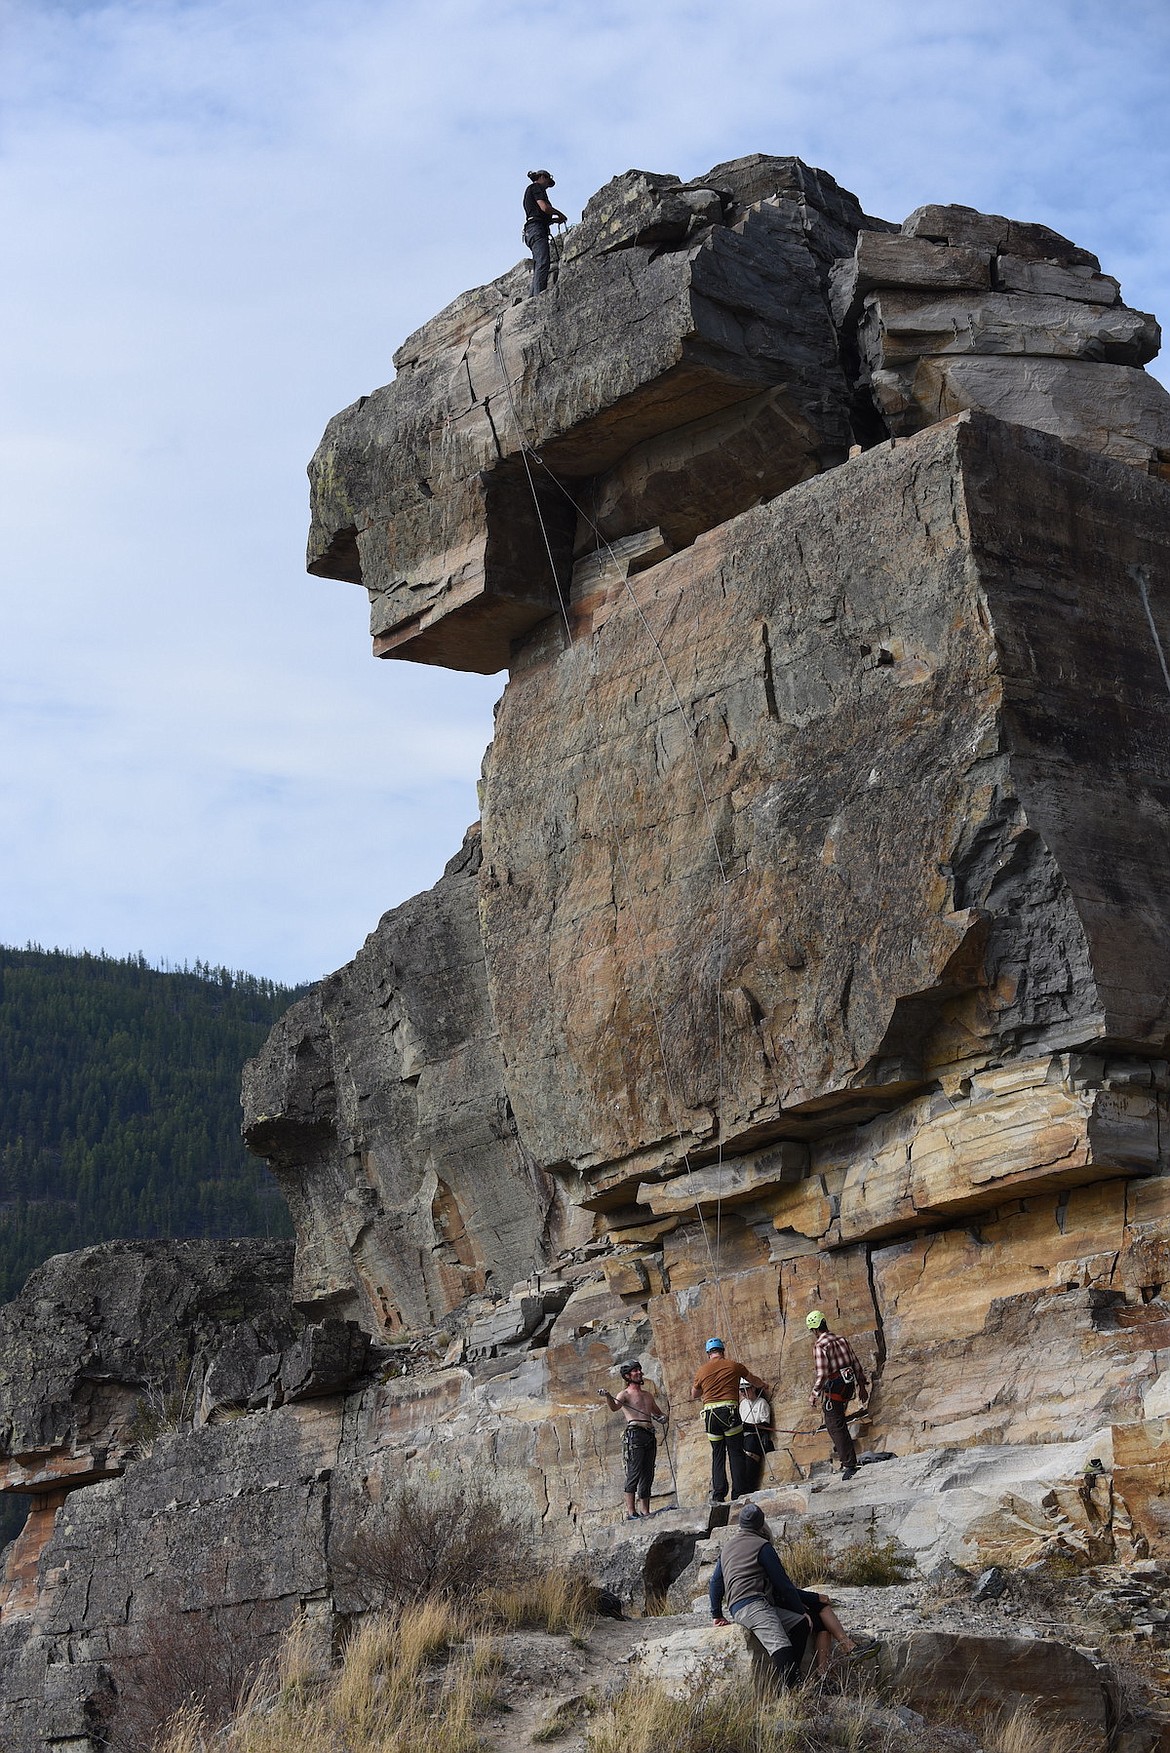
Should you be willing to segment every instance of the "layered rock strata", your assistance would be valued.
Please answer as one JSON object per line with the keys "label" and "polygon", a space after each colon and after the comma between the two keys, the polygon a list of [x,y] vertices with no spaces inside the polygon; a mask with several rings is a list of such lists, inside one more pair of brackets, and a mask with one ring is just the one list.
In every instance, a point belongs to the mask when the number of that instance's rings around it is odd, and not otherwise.
{"label": "layered rock strata", "polygon": [[[810,1307],[850,1334],[876,1384],[862,1442],[905,1456],[906,1476],[861,1498],[873,1520],[931,1562],[1121,1561],[1166,1547],[1170,1436],[1170,1179],[1167,1157],[1170,907],[1170,398],[1144,371],[1158,334],[1086,252],[1044,228],[954,208],[922,208],[898,231],[800,161],[758,156],[691,181],[633,171],[600,191],[566,241],[556,288],[524,300],[522,268],[457,300],[399,350],[397,380],[336,418],[312,464],[311,569],[366,585],[380,654],[509,675],[483,772],[482,819],[435,888],[389,913],[358,955],[287,1014],[245,1076],[246,1135],[279,1177],[298,1227],[291,1295],[173,1347],[199,1381],[188,1432],[122,1440],[144,1390],[134,1357],[77,1335],[64,1365],[10,1393],[7,1489],[35,1494],[40,1519],[10,1561],[0,1655],[32,1749],[37,1689],[61,1692],[50,1739],[83,1746],[111,1685],[145,1661],[168,1566],[204,1564],[179,1611],[254,1611],[261,1642],[306,1608],[323,1641],[363,1603],[347,1565],[405,1473],[482,1475],[561,1550],[590,1548],[635,1607],[662,1597],[707,1532],[708,1446],[687,1398],[704,1339],[715,1331],[774,1386],[776,1515],[815,1516],[828,1443],[808,1405]],[[613,1531],[617,1430],[596,1396],[629,1354],[640,1353],[676,1414],[656,1491],[684,1507],[635,1547]],[[34,1284],[10,1321],[42,1347],[59,1307]],[[829,1487],[820,1504],[848,1519],[844,1488]]]}
{"label": "layered rock strata", "polygon": [[[468,667],[511,666],[484,772],[478,931],[500,1091],[528,1157],[618,1248],[606,1265],[607,1295],[641,1320],[672,1394],[684,1393],[698,1333],[718,1328],[777,1376],[788,1467],[799,1473],[822,1440],[804,1430],[805,1308],[818,1302],[855,1335],[878,1374],[877,1435],[902,1446],[1075,1437],[1163,1410],[1169,840],[1165,724],[1170,705],[1166,392],[1141,369],[1159,345],[1155,320],[1128,308],[1095,257],[1046,227],[952,207],[922,207],[898,230],[799,161],[759,158],[723,166],[690,184],[634,171],[603,189],[568,236],[556,288],[517,303],[518,272],[455,302],[401,350],[397,383],[335,421],[313,465],[313,567],[355,532],[394,654]],[[533,611],[528,627],[491,607],[493,543],[520,567]],[[473,613],[451,592],[452,529],[475,546]],[[797,462],[767,424],[776,415],[818,431]],[[486,504],[520,462],[523,512]],[[1004,393],[964,401],[955,387],[971,365]],[[454,417],[479,448],[440,455]],[[1054,370],[1066,387],[1067,417],[1052,417]],[[292,1108],[274,1081],[267,1108]]]}
{"label": "layered rock strata", "polygon": [[[543,1531],[560,1558],[585,1562],[630,1611],[687,1608],[713,1563],[727,1511],[719,1506],[667,1511],[636,1527],[612,1523],[617,1486],[617,1424],[596,1399],[597,1382],[612,1382],[614,1360],[652,1339],[642,1311],[610,1289],[616,1255],[592,1245],[560,1259],[558,1276],[495,1307],[468,1306],[443,1361],[446,1334],[350,1363],[349,1375],[319,1380],[314,1391],[261,1407],[199,1403],[152,1425],[141,1419],[133,1452],[104,1478],[42,1502],[21,1542],[9,1552],[0,1619],[0,1678],[6,1749],[21,1753],[61,1745],[92,1753],[125,1730],[150,1687],[166,1691],[165,1663],[188,1673],[232,1646],[256,1661],[272,1655],[294,1619],[302,1619],[308,1657],[323,1666],[367,1603],[361,1554],[378,1534],[380,1506],[403,1480],[489,1479],[510,1513]],[[943,1564],[1018,1566],[1056,1555],[1062,1563],[1130,1560],[1148,1544],[1119,1489],[1108,1429],[1078,1443],[961,1448],[864,1469],[853,1489],[821,1477],[766,1492],[762,1498],[777,1534],[811,1521],[840,1542],[874,1529],[928,1569]],[[144,1279],[136,1300],[119,1250],[106,1247],[77,1261],[93,1293],[118,1313],[106,1355],[110,1380],[129,1392],[138,1367],[124,1364],[157,1303]],[[676,1394],[677,1422],[661,1464],[657,1504],[669,1506],[676,1471],[684,1500],[702,1498],[706,1444]],[[48,1311],[35,1280],[8,1313],[9,1324],[33,1333]],[[542,1293],[555,1312],[550,1331],[525,1333],[524,1304]],[[75,1421],[85,1415],[87,1384],[78,1376],[69,1392],[45,1385]],[[198,1311],[174,1309],[175,1336],[209,1338]],[[52,1339],[46,1324],[35,1342],[47,1356]],[[210,1347],[221,1357],[231,1326]],[[28,1416],[33,1394],[19,1391]]]}
{"label": "layered rock strata", "polygon": [[1101,273],[1099,259],[1042,225],[1022,224],[960,206],[928,205],[912,213],[896,236],[860,232],[852,258],[834,265],[832,302],[845,345],[893,435],[905,435],[962,410],[977,409],[1047,432],[1166,477],[1170,470],[1165,391],[1141,370],[1160,349],[1160,327],[1152,316],[1125,307],[1117,280]]}

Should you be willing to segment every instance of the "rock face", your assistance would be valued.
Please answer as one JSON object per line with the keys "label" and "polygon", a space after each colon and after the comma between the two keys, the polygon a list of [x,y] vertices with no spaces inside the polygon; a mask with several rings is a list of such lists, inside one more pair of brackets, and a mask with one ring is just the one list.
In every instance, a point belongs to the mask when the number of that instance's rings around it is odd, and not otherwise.
{"label": "rock face", "polygon": [[[990,1061],[1109,1039],[1158,1052],[1165,1040],[1169,917],[1156,896],[1167,867],[1166,767],[1152,747],[1170,703],[1158,656],[1170,622],[1150,634],[1137,579],[1148,578],[1155,602],[1170,604],[1164,485],[1037,436],[969,416],[893,451],[885,446],[736,519],[630,581],[606,580],[572,602],[574,647],[552,626],[518,657],[485,773],[483,915],[490,988],[516,1114],[538,1161],[566,1160],[588,1175],[592,1200],[616,1207],[717,1140],[735,1154],[770,1134],[813,1137],[943,1079],[963,1080]],[[1137,734],[1153,760],[1130,780],[1133,814],[1116,811],[1118,776]],[[1157,1103],[1149,1101],[1146,1157],[1157,1169]],[[1134,644],[1117,640],[1118,604],[1130,607]]]}
{"label": "rock face", "polygon": [[357,1318],[379,1335],[429,1325],[493,1280],[504,1288],[542,1262],[565,1216],[555,1181],[529,1154],[514,1123],[487,998],[478,920],[480,837],[473,832],[435,889],[386,915],[355,960],[290,1009],[244,1076],[248,1142],[266,1156],[289,1201],[303,1245],[298,1248],[294,1292],[299,1307],[314,1314]]}
{"label": "rock face", "polygon": [[[556,293],[542,302],[517,297],[524,278],[515,271],[457,302],[406,341],[395,356],[398,379],[334,419],[312,464],[311,572],[362,582],[370,593],[375,650],[380,654],[491,672],[508,664],[511,644],[553,612],[575,555],[662,522],[665,552],[739,510],[843,459],[851,440],[850,397],[825,293],[827,265],[869,222],[854,199],[795,160],[758,159],[748,175],[729,165],[686,187],[677,178],[630,171],[594,195],[566,246]],[[595,506],[591,521],[577,515],[572,499]]]}
{"label": "rock face", "polygon": [[[345,1568],[408,1469],[482,1475],[561,1552],[583,1551],[633,1609],[651,1605],[703,1563],[710,1452],[688,1395],[709,1332],[773,1384],[775,1515],[861,1514],[930,1562],[1026,1564],[1056,1553],[1093,1563],[1170,1552],[1163,1497],[1170,1472],[1170,1049],[1170,397],[1142,370],[1159,337],[1090,255],[1043,227],[947,207],[922,208],[897,231],[799,160],[757,156],[692,181],[631,171],[598,193],[565,243],[556,287],[525,300],[523,267],[457,300],[399,350],[397,380],[336,418],[312,464],[311,570],[366,585],[380,654],[510,675],[482,776],[482,818],[435,888],[387,914],[355,959],[288,1012],[244,1077],[246,1136],[278,1174],[298,1227],[290,1303],[276,1254],[259,1253],[254,1297],[157,1293],[169,1256],[127,1281],[110,1342],[85,1270],[57,1267],[5,1315],[18,1365],[0,1384],[8,1485],[37,1506],[9,1562],[0,1667],[23,1715],[15,1753],[39,1746],[35,1699],[57,1688],[51,1739],[82,1746],[147,1656],[167,1565],[207,1557],[180,1612],[253,1612],[262,1644],[304,1607],[327,1646],[335,1618],[361,1610]],[[876,1384],[861,1444],[903,1456],[884,1489],[825,1484],[826,1437],[808,1401],[810,1307],[850,1334]],[[682,1508],[645,1540],[615,1529],[618,1427],[596,1396],[627,1356],[641,1355],[674,1413],[655,1495]],[[198,1380],[187,1431],[131,1443],[154,1305],[171,1310],[163,1353]]]}
{"label": "rock face", "polygon": [[919,207],[893,237],[860,232],[852,258],[834,266],[832,302],[843,340],[893,435],[906,435],[964,409],[980,409],[1166,476],[1170,463],[1167,393],[1140,370],[1160,349],[1160,328],[1153,317],[1124,306],[1117,281],[1101,273],[1098,259],[1044,226],[1018,223],[958,206]]}
{"label": "rock face", "polygon": [[[522,269],[458,300],[399,350],[397,381],[334,421],[313,464],[312,568],[367,583],[382,653],[510,673],[485,767],[477,925],[468,926],[468,1031],[493,1038],[492,1083],[526,1159],[611,1242],[602,1295],[579,1286],[554,1321],[529,1289],[468,1319],[482,1342],[457,1341],[460,1360],[529,1345],[557,1381],[573,1375],[558,1346],[603,1324],[654,1355],[675,1403],[685,1396],[700,1337],[717,1328],[777,1382],[778,1470],[798,1477],[824,1449],[804,1406],[810,1305],[851,1331],[879,1379],[871,1436],[903,1448],[1066,1440],[1166,1415],[1166,1169],[1170,647],[1170,397],[1144,370],[1159,335],[1090,254],[1043,226],[947,206],[922,207],[898,230],[800,161],[756,156],[693,181],[633,171],[599,191],[566,241],[557,285],[524,300]],[[303,1154],[282,1171],[301,1224],[305,1296],[338,1187]],[[272,1059],[251,1134],[262,1148],[306,1104]],[[678,1459],[684,1493],[699,1489],[705,1450],[685,1443]],[[1135,1493],[1160,1474],[1132,1448]]]}

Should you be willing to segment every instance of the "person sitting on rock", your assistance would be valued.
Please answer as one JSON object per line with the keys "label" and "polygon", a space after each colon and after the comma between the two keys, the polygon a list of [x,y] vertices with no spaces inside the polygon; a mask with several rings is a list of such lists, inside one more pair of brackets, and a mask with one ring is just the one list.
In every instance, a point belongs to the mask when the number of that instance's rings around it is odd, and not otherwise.
{"label": "person sitting on rock", "polygon": [[711,1502],[721,1503],[727,1500],[727,1464],[730,1463],[732,1498],[740,1498],[748,1489],[743,1442],[743,1428],[739,1412],[740,1382],[745,1379],[757,1393],[766,1393],[768,1385],[740,1362],[727,1358],[722,1338],[712,1337],[707,1340],[705,1348],[707,1360],[695,1375],[690,1398],[703,1401],[704,1426],[711,1446],[712,1464]]}
{"label": "person sitting on rock", "polygon": [[666,1415],[657,1404],[653,1388],[645,1385],[642,1367],[639,1361],[633,1360],[620,1366],[620,1373],[626,1385],[615,1398],[606,1389],[598,1390],[612,1411],[622,1411],[626,1420],[623,1435],[623,1458],[625,1469],[625,1507],[627,1521],[652,1514],[650,1505],[657,1454],[657,1441],[653,1426],[654,1419],[666,1425]]}
{"label": "person sitting on rock", "polygon": [[[724,1627],[733,1621],[754,1636],[770,1657],[773,1677],[778,1686],[794,1686],[799,1676],[800,1664],[811,1628],[810,1607],[786,1572],[770,1540],[763,1512],[757,1504],[748,1501],[740,1509],[737,1528],[723,1544],[709,1586],[709,1601],[714,1624]],[[723,1616],[725,1603],[730,1619]],[[809,1598],[819,1605],[819,1596]]]}
{"label": "person sitting on rock", "polygon": [[[872,1637],[850,1638],[825,1594],[795,1587],[771,1541],[770,1531],[760,1507],[749,1501],[740,1510],[738,1530],[724,1544],[708,1589],[714,1624],[726,1625],[730,1622],[721,1615],[725,1599],[731,1619],[751,1632],[770,1655],[776,1680],[792,1686],[796,1681],[809,1632],[813,1638],[815,1672],[821,1678],[827,1673],[835,1649],[855,1661],[878,1651],[878,1641]],[[763,1591],[753,1601],[752,1588]]]}
{"label": "person sitting on rock", "polygon": [[815,1377],[808,1403],[814,1406],[821,1399],[825,1424],[841,1467],[842,1480],[853,1479],[857,1464],[855,1445],[848,1427],[846,1408],[854,1393],[859,1393],[864,1401],[868,1398],[868,1379],[848,1340],[832,1333],[824,1313],[813,1309],[806,1318],[806,1326],[815,1337],[814,1353]]}
{"label": "person sitting on rock", "polygon": [[529,186],[525,189],[523,200],[525,219],[522,240],[533,256],[532,296],[542,292],[547,287],[550,269],[550,228],[553,223],[566,223],[566,216],[547,199],[547,190],[556,183],[549,170],[536,170],[528,172]]}

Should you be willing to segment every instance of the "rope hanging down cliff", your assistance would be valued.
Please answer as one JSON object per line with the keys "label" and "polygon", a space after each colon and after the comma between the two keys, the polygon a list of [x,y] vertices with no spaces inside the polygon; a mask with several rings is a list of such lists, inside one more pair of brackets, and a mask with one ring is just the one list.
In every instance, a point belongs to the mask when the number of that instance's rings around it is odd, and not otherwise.
{"label": "rope hanging down cliff", "polygon": [[[594,534],[598,552],[604,547],[617,571],[639,621],[650,638],[688,738],[696,779],[719,875],[720,894],[718,944],[714,983],[715,999],[717,1096],[716,1100],[717,1148],[716,1214],[714,1250],[699,1198],[694,1203],[706,1250],[720,1321],[734,1338],[734,1326],[724,1298],[719,1267],[722,1207],[724,1055],[723,980],[725,974],[728,876],[701,767],[698,733],[686,710],[660,642],[609,541],[532,444],[518,414],[512,381],[502,353],[501,337],[503,314],[495,320],[493,344],[499,374],[504,386],[560,612],[567,651],[574,647],[572,629],[531,464],[536,463]],[[648,951],[639,916],[635,890],[623,848],[612,797],[601,755],[600,723],[598,719],[598,773],[615,851],[622,871],[635,931],[670,1109],[688,1180],[693,1190],[694,1166],[684,1140],[680,1106],[669,1067],[660,1009],[656,1001]],[[600,635],[594,634],[592,672],[596,676],[596,653]]]}

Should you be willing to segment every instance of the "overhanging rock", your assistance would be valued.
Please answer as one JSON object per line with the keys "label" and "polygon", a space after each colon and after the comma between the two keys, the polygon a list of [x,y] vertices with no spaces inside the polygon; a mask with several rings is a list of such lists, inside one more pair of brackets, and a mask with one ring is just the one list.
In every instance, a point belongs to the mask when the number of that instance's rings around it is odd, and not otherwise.
{"label": "overhanging rock", "polygon": [[526,276],[518,269],[463,297],[407,341],[396,355],[398,378],[332,420],[310,469],[313,512],[308,569],[366,585],[376,653],[490,673],[508,664],[512,643],[555,610],[575,553],[664,522],[672,546],[688,543],[700,530],[843,459],[852,440],[850,398],[826,297],[827,261],[848,248],[867,219],[853,197],[795,160],[758,160],[728,166],[684,189],[675,178],[630,171],[597,193],[569,238],[558,283],[539,299],[521,298]]}

